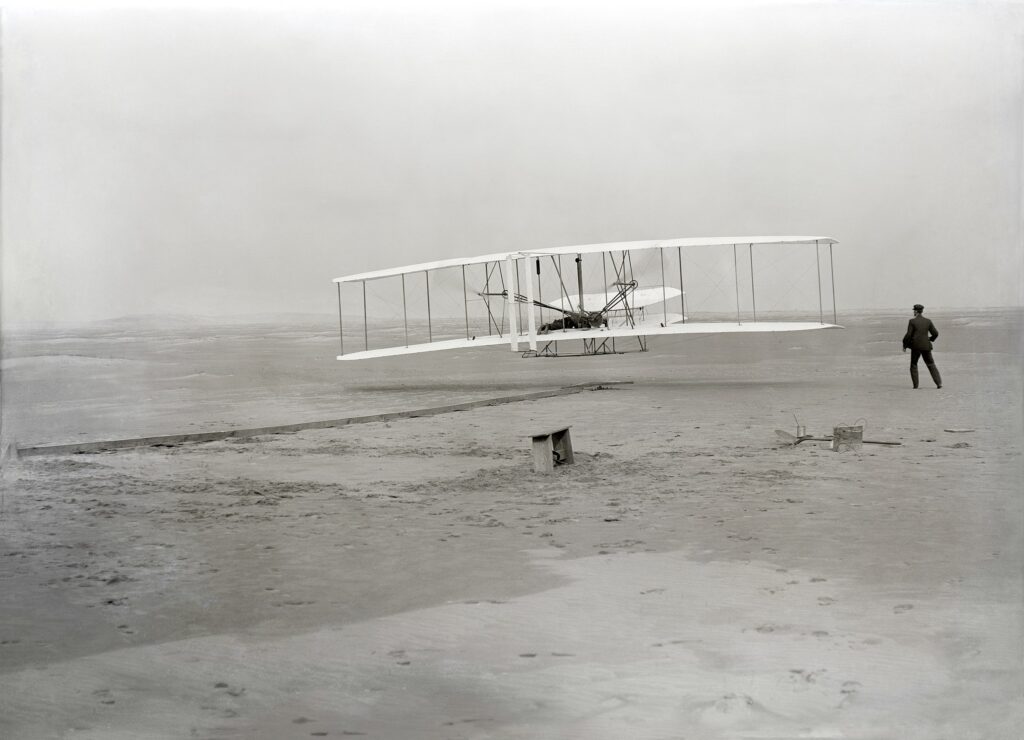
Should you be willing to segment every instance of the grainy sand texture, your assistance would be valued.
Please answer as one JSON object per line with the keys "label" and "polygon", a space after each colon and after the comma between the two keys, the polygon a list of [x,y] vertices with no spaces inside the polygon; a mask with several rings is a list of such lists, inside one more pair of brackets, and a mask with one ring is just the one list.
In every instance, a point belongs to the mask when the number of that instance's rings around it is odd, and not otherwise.
{"label": "grainy sand texture", "polygon": [[[336,363],[330,327],[213,327],[143,332],[134,326],[25,336],[5,347],[5,435],[24,445],[272,424],[432,406],[595,381],[610,383],[601,390],[433,416],[236,440],[92,454],[29,457],[4,463],[0,522],[0,738],[307,738],[457,739],[886,738],[1013,740],[1024,728],[1022,704],[1022,313],[995,310],[931,315],[941,334],[935,351],[946,387],[912,390],[899,344],[908,316],[885,313],[840,317],[847,329],[784,335],[654,341],[648,353],[604,357],[523,360],[502,349],[360,363]],[[577,462],[542,475],[532,471],[529,434],[569,424]],[[775,429],[795,432],[797,421],[818,437],[840,424],[864,423],[866,439],[901,442],[833,453],[823,441],[786,445]]]}

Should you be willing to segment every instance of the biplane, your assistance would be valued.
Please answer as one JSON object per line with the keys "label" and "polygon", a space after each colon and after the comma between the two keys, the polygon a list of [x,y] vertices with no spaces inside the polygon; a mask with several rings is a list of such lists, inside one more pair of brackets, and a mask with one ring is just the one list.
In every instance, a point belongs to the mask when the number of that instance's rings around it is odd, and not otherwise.
{"label": "biplane", "polygon": [[[340,360],[356,360],[444,350],[454,350],[503,345],[525,357],[596,355],[647,350],[647,339],[655,336],[755,332],[785,332],[837,328],[832,247],[837,241],[825,236],[761,236],[751,237],[685,238],[559,247],[449,259],[336,277],[339,316]],[[825,323],[825,296],[831,297],[833,323]],[[755,259],[770,276],[755,278]],[[827,291],[823,290],[823,254],[827,259]]]}

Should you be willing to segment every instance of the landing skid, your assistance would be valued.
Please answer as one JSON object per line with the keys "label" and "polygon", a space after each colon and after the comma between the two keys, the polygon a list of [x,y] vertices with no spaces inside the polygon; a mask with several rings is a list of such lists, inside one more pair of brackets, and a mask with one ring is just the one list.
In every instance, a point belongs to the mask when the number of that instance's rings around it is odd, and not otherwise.
{"label": "landing skid", "polygon": [[530,350],[523,353],[521,357],[573,357],[618,354],[622,354],[647,351],[647,337],[636,337],[639,346],[634,349],[620,349],[616,347],[616,343],[614,338],[600,340],[596,339],[583,339],[583,351],[570,353],[558,351],[558,340],[549,341],[536,351]]}

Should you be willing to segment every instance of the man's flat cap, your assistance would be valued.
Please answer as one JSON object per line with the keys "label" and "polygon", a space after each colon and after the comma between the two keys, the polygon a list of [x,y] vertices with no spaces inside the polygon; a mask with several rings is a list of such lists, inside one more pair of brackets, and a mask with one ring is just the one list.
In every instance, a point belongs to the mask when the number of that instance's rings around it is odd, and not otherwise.
{"label": "man's flat cap", "polygon": [[923,311],[925,307],[921,304],[914,304],[913,309],[913,310],[918,311]]}

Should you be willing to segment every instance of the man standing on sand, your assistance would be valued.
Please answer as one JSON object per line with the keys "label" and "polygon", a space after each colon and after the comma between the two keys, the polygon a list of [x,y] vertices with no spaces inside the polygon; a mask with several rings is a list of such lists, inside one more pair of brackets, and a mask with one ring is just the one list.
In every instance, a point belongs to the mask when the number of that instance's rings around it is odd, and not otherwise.
{"label": "man standing on sand", "polygon": [[919,304],[913,305],[914,317],[909,320],[907,331],[903,339],[903,351],[911,350],[910,372],[914,389],[919,388],[918,363],[919,358],[923,357],[932,378],[938,388],[942,389],[942,382],[941,377],[932,357],[932,342],[937,338],[938,333],[931,320],[923,316],[924,305]]}

